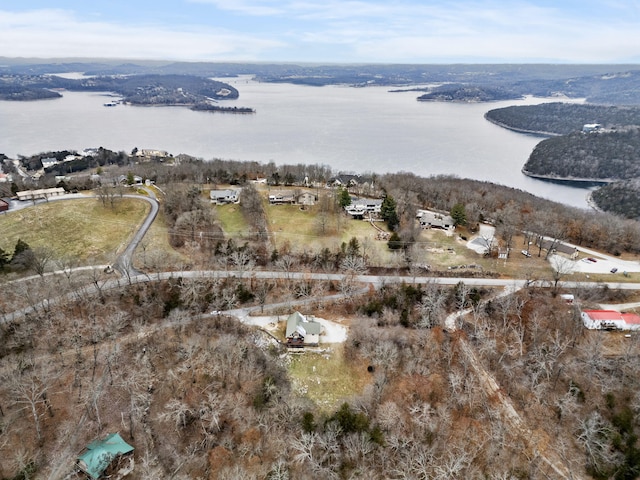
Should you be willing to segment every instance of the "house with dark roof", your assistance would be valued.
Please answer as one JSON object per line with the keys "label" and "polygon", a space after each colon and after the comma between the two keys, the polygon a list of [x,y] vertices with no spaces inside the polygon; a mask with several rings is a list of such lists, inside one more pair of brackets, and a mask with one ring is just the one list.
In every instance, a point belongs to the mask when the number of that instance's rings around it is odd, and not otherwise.
{"label": "house with dark roof", "polygon": [[439,228],[447,230],[453,230],[455,227],[455,223],[452,217],[449,215],[439,213],[428,210],[418,210],[415,217],[418,219],[420,224],[423,229],[434,228]]}
{"label": "house with dark roof", "polygon": [[9,209],[9,203],[3,199],[1,197],[0,200],[0,212],[8,211]]}

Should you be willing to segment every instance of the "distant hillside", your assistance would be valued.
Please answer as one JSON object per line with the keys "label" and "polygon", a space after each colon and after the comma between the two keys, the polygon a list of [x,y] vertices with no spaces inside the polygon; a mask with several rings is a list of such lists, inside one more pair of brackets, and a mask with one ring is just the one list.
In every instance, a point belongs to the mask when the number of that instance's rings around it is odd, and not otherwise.
{"label": "distant hillside", "polygon": [[[311,65],[252,63],[171,62],[89,61],[83,62],[66,59],[30,61],[0,57],[0,75],[39,75],[69,72],[83,72],[88,75],[100,76],[111,75],[192,75],[208,78],[219,78],[249,75],[262,82],[290,83],[317,86],[343,84],[361,87],[366,86],[401,86],[435,84],[455,84],[472,89],[479,89],[488,94],[486,102],[504,97],[492,94],[484,89],[503,89],[509,92],[508,98],[517,98],[522,95],[550,97],[586,98],[590,103],[627,105],[640,104],[640,67],[627,65],[562,65],[540,64],[426,64]],[[443,96],[442,100],[452,101]]]}
{"label": "distant hillside", "polygon": [[612,183],[602,187],[592,193],[592,200],[599,209],[633,219],[640,219],[640,179],[632,179],[623,181]]}
{"label": "distant hillside", "polygon": [[563,136],[555,137],[544,140],[537,145],[523,168],[523,172],[527,175],[572,180],[581,179],[609,181],[640,177],[640,160],[638,153],[640,146],[640,127],[633,126],[617,130],[586,134],[578,132]]}
{"label": "distant hillside", "polygon": [[447,85],[435,89],[431,92],[425,94],[418,97],[418,101],[443,101],[466,102],[479,102],[518,99],[523,96],[505,88],[478,87],[474,86]]}
{"label": "distant hillside", "polygon": [[192,75],[139,75],[90,77],[77,80],[50,75],[24,75],[15,74],[0,76],[0,100],[23,100],[56,97],[61,95],[50,90],[55,89],[64,89],[72,91],[108,91],[121,95],[126,102],[143,105],[181,104],[188,105],[196,105],[211,100],[236,99],[239,95],[237,89],[228,84],[210,79]]}
{"label": "distant hillside", "polygon": [[616,126],[640,125],[640,107],[622,107],[554,102],[536,105],[514,106],[490,110],[485,114],[485,118],[490,121],[506,128],[521,132],[548,135],[563,135],[582,130],[583,124],[598,123],[605,128],[610,128]]}

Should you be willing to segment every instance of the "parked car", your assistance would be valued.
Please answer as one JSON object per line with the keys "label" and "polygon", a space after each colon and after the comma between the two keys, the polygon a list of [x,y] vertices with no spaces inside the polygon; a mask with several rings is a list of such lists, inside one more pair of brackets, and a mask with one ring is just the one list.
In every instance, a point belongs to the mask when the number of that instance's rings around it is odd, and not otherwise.
{"label": "parked car", "polygon": [[614,269],[613,267],[610,271],[611,273],[615,273],[619,270],[618,269],[614,267]]}
{"label": "parked car", "polygon": [[526,250],[522,250],[521,252],[524,256],[529,257],[531,257],[531,253],[530,252]]}
{"label": "parked car", "polygon": [[589,257],[586,259],[590,262],[595,263],[598,261],[595,258]]}

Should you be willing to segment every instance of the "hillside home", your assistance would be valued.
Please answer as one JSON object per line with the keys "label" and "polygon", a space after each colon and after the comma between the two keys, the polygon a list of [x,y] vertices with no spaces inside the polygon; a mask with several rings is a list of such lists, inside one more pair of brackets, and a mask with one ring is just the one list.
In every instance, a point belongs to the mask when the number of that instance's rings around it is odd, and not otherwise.
{"label": "hillside home", "polygon": [[0,198],[0,212],[8,211],[9,209],[9,203],[3,199]]}
{"label": "hillside home", "polygon": [[233,189],[227,189],[223,190],[210,190],[210,199],[212,203],[219,205],[234,203],[236,203],[239,201],[239,197],[240,191]]}
{"label": "hillside home", "polygon": [[292,347],[317,346],[319,343],[319,338],[322,331],[322,325],[314,320],[312,317],[306,317],[298,312],[295,312],[288,317],[286,327],[286,334],[285,334],[288,347]]}
{"label": "hillside home", "polygon": [[602,125],[597,123],[592,123],[594,124],[584,124],[582,130],[583,133],[588,133],[595,132],[599,131],[602,127]]}
{"label": "hillside home", "polygon": [[352,197],[350,206],[349,204],[344,208],[346,212],[354,218],[362,218],[366,215],[376,215],[380,214],[383,201],[382,199],[372,199]]}
{"label": "hillside home", "polygon": [[640,315],[633,313],[623,313],[613,310],[585,310],[580,313],[585,328],[599,330],[640,330]]}
{"label": "hillside home", "polygon": [[41,159],[41,162],[44,168],[46,169],[58,164],[58,160],[54,157],[47,157],[49,158],[45,158]]}
{"label": "hillside home", "polygon": [[[78,458],[77,463],[78,468],[91,479],[110,478],[121,478],[125,476],[133,470],[133,453],[134,447],[126,443],[118,433],[109,434],[105,439],[95,441],[89,444]],[[105,473],[110,466],[115,472],[107,477]]]}
{"label": "hillside home", "polygon": [[274,192],[269,194],[269,203],[273,205],[290,204],[295,204],[295,198],[293,192],[286,191],[284,192]]}
{"label": "hillside home", "polygon": [[447,230],[453,230],[455,227],[455,222],[451,216],[427,210],[418,210],[416,216],[420,224],[423,229],[432,228],[439,228]]}

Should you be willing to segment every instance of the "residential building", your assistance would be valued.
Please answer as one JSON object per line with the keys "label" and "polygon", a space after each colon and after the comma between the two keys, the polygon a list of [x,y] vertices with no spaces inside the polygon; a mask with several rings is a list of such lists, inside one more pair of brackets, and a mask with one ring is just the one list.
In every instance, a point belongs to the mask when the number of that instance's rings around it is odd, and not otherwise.
{"label": "residential building", "polygon": [[322,325],[311,317],[307,317],[296,311],[287,318],[286,331],[287,346],[292,347],[315,346],[319,345],[319,338],[322,331]]}
{"label": "residential building", "polygon": [[46,158],[40,159],[44,169],[50,168],[51,167],[59,163],[57,159],[54,157],[50,157]]}
{"label": "residential building", "polygon": [[215,190],[215,189],[210,191],[210,199],[212,203],[219,205],[232,203],[236,203],[239,201],[239,197],[240,191],[233,189]]}
{"label": "residential building", "polygon": [[56,188],[40,189],[34,190],[20,191],[16,193],[19,200],[29,200],[46,199],[52,197],[61,196],[66,193],[63,187],[57,187]]}
{"label": "residential building", "polygon": [[382,199],[373,199],[352,197],[351,204],[345,207],[345,211],[354,218],[362,218],[366,215],[377,215],[381,213],[381,208],[383,201]]}
{"label": "residential building", "polygon": [[586,328],[600,330],[640,330],[640,315],[633,313],[623,313],[613,310],[585,310],[581,312],[582,321]]}
{"label": "residential building", "polygon": [[0,198],[0,212],[3,212],[9,210],[9,203],[3,199]]}
{"label": "residential building", "polygon": [[130,472],[133,468],[133,453],[134,447],[126,443],[118,433],[114,433],[109,435],[103,440],[94,441],[88,445],[82,454],[78,457],[77,462],[78,468],[92,479],[97,479],[101,478],[107,469],[115,462],[121,460],[125,455],[129,468],[123,468],[125,474]]}
{"label": "residential building", "polygon": [[295,204],[295,197],[293,191],[285,191],[283,192],[274,192],[269,194],[269,203],[273,205],[286,204]]}
{"label": "residential building", "polygon": [[421,226],[423,229],[432,228],[439,228],[447,230],[453,230],[455,227],[455,223],[452,217],[449,215],[439,213],[428,210],[418,210],[416,216],[419,221]]}

